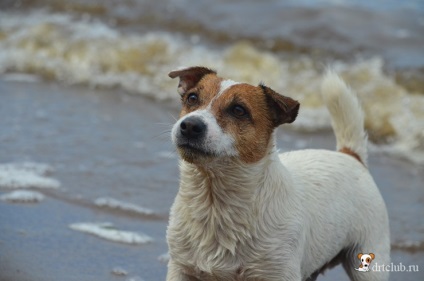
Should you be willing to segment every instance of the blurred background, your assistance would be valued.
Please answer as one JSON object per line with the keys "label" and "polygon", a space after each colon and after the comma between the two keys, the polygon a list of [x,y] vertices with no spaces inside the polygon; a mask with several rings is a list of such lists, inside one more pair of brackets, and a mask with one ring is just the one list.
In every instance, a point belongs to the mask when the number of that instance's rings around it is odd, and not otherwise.
{"label": "blurred background", "polygon": [[[370,168],[387,203],[391,220],[393,261],[422,266],[421,272],[394,273],[391,280],[420,280],[424,278],[424,104],[424,2],[420,0],[397,1],[393,0],[272,0],[256,1],[120,0],[0,0],[0,280],[164,280],[167,265],[157,259],[167,251],[165,236],[168,212],[178,188],[178,158],[170,141],[169,132],[178,115],[179,96],[176,92],[177,82],[168,78],[168,72],[180,66],[202,65],[215,69],[221,75],[234,80],[255,84],[263,82],[278,92],[301,101],[301,110],[297,121],[279,131],[279,144],[282,151],[312,147],[334,149],[335,144],[328,115],[319,95],[321,77],[326,68],[333,67],[359,95],[366,115],[365,125],[370,139]],[[343,271],[338,267],[317,280],[348,280]],[[154,240],[145,244],[144,235]]]}

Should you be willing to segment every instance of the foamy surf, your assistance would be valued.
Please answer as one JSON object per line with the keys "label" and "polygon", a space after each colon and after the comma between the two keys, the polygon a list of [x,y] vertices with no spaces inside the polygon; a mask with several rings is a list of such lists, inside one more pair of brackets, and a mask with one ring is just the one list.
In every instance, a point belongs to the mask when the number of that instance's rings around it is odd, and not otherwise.
{"label": "foamy surf", "polygon": [[71,229],[96,236],[110,241],[128,244],[135,244],[137,245],[149,243],[154,239],[145,234],[119,230],[111,223],[106,222],[104,223],[74,223],[69,226]]}
{"label": "foamy surf", "polygon": [[49,165],[37,163],[31,163],[27,163],[5,164],[0,164],[0,188],[13,189],[26,189],[30,188],[49,189],[56,189],[60,187],[60,183],[59,181],[48,176],[52,169]]}
{"label": "foamy surf", "polygon": [[[240,42],[226,47],[216,48],[171,33],[161,32],[134,33],[121,31],[117,28],[87,17],[79,18],[66,14],[53,14],[39,9],[24,15],[10,11],[0,13],[0,73],[19,72],[35,74],[70,84],[83,84],[95,87],[120,87],[130,92],[154,98],[158,100],[171,99],[177,103],[179,96],[176,92],[176,82],[168,78],[167,73],[181,65],[203,65],[218,70],[219,74],[237,81],[255,84],[263,82],[281,93],[292,97],[300,101],[301,107],[299,117],[291,127],[303,131],[316,131],[330,128],[330,119],[319,94],[319,90],[323,71],[322,63],[307,56],[284,58],[274,53],[260,50],[247,42]],[[351,63],[334,61],[333,67],[358,94],[366,115],[365,124],[372,141],[385,145],[385,152],[409,159],[417,164],[424,164],[424,92],[409,92],[383,71],[384,65],[380,58],[358,60]]]}
{"label": "foamy surf", "polygon": [[111,272],[114,275],[119,277],[126,276],[128,275],[128,271],[121,267],[114,267]]}
{"label": "foamy surf", "polygon": [[38,192],[25,190],[18,190],[3,194],[0,196],[0,200],[9,202],[14,203],[36,203],[40,202],[44,199],[44,195]]}
{"label": "foamy surf", "polygon": [[134,204],[121,201],[113,198],[105,197],[100,197],[102,198],[97,198],[94,202],[94,204],[100,207],[105,208],[114,209],[123,211],[130,212],[143,215],[150,215],[154,214],[154,211],[150,209],[139,206]]}

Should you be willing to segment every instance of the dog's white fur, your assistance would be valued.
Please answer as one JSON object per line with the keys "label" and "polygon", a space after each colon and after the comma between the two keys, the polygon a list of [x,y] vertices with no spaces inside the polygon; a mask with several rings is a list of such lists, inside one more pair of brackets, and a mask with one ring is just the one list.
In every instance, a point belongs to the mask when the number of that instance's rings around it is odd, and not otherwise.
{"label": "dog's white fur", "polygon": [[274,134],[269,143],[268,154],[256,163],[248,164],[235,160],[212,162],[203,167],[181,160],[180,165],[181,175],[179,191],[172,207],[167,236],[170,252],[167,281],[197,280],[314,280],[321,269],[337,256],[353,281],[377,281],[388,280],[388,272],[371,272],[364,273],[356,271],[357,253],[373,251],[379,264],[389,264],[390,242],[386,207],[377,187],[364,164],[366,160],[366,135],[363,128],[364,117],[356,96],[335,73],[329,72],[324,79],[322,89],[325,102],[331,114],[338,148],[348,148],[359,156],[363,163],[344,153],[324,150],[304,150],[278,154]]}
{"label": "dog's white fur", "polygon": [[349,148],[359,156],[362,162],[366,165],[367,161],[367,136],[363,128],[364,122],[364,114],[355,93],[341,81],[335,73],[328,71],[326,76],[323,81],[321,88],[321,92],[328,109],[333,117],[332,122],[333,129],[337,140],[337,149],[339,150],[345,147]]}
{"label": "dog's white fur", "polygon": [[208,126],[207,136],[203,145],[208,151],[216,155],[235,156],[238,154],[234,146],[234,141],[233,137],[229,134],[224,132],[219,126],[216,120],[212,114],[209,109],[195,111],[187,115],[176,122],[172,129],[171,136],[172,134],[172,140],[175,144],[177,141],[177,131],[180,127],[181,122],[185,119],[189,117],[198,117],[202,119]]}

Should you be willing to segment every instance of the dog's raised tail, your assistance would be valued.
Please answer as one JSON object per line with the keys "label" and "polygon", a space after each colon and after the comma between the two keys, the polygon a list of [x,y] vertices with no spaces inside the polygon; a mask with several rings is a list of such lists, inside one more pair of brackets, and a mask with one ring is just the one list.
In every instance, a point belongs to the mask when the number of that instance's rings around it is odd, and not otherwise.
{"label": "dog's raised tail", "polygon": [[364,114],[356,95],[335,72],[328,70],[322,82],[321,90],[324,101],[330,113],[332,120],[332,125],[337,141],[337,150],[343,153],[349,154],[358,160],[366,166],[367,164],[367,135],[364,129]]}

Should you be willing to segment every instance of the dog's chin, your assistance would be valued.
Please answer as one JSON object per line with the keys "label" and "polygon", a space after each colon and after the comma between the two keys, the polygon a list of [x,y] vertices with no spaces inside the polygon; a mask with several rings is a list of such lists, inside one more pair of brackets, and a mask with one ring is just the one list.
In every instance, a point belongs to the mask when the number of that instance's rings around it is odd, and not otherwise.
{"label": "dog's chin", "polygon": [[178,145],[177,147],[180,155],[183,160],[190,163],[195,164],[205,164],[210,162],[214,160],[217,156],[216,154],[200,148],[192,146],[192,145],[185,144],[183,145]]}

